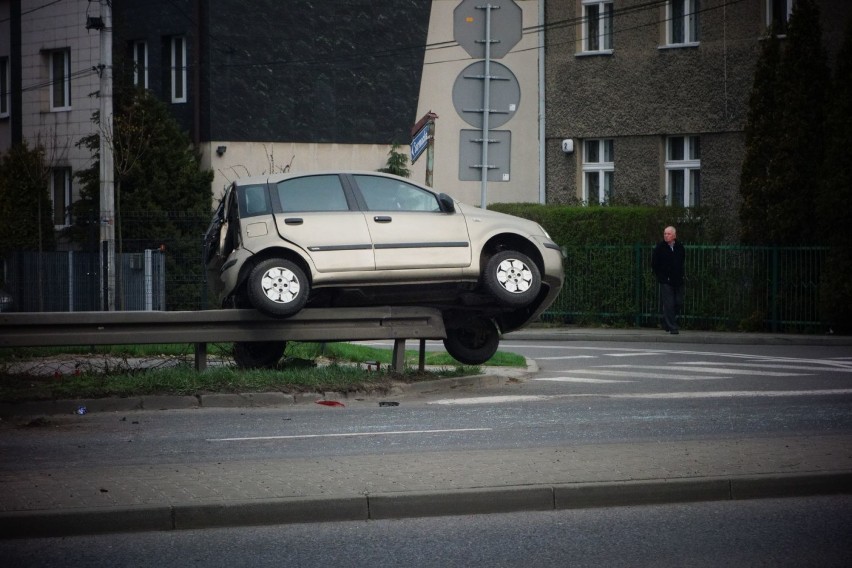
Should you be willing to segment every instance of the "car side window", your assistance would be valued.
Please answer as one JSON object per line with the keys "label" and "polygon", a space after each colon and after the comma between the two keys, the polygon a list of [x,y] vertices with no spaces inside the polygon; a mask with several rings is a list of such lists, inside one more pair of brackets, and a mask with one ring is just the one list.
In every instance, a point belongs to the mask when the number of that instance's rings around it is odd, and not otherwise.
{"label": "car side window", "polygon": [[318,175],[285,180],[277,184],[277,189],[283,212],[339,211],[345,211],[349,209],[341,182],[337,175]]}
{"label": "car side window", "polygon": [[271,209],[266,189],[266,185],[253,185],[241,187],[239,193],[239,200],[240,216],[244,218],[271,213]]}
{"label": "car side window", "polygon": [[354,175],[355,179],[369,210],[374,211],[409,211],[432,212],[441,211],[435,195],[414,185],[395,179],[377,176],[361,175]]}

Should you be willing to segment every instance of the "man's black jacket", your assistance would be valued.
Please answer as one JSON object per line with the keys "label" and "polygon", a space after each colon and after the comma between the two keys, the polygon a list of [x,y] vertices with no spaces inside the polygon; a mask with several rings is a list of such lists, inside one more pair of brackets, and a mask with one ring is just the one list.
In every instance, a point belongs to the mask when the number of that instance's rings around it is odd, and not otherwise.
{"label": "man's black jacket", "polygon": [[685,249],[677,240],[671,248],[665,241],[661,241],[655,247],[652,254],[651,268],[659,283],[668,284],[679,286],[683,285],[685,257]]}

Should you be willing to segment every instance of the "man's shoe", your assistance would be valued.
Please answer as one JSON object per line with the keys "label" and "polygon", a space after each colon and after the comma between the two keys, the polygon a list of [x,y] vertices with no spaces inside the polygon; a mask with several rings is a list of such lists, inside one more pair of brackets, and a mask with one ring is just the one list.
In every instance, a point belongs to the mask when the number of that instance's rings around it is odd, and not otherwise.
{"label": "man's shoe", "polygon": [[675,329],[676,330],[670,330],[669,333],[674,335],[675,334],[679,334],[679,331]]}

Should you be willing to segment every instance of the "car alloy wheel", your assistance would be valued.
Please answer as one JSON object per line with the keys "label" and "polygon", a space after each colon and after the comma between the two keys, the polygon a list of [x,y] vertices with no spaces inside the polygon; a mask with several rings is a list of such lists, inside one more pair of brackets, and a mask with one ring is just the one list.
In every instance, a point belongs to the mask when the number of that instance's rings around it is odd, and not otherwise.
{"label": "car alloy wheel", "polygon": [[251,272],[248,281],[248,296],[253,306],[260,311],[276,317],[284,317],[292,315],[301,310],[307,302],[310,286],[304,273],[300,267],[293,262],[285,259],[271,258],[258,263]]}
{"label": "car alloy wheel", "polygon": [[502,251],[492,256],[486,264],[483,280],[486,288],[502,305],[514,307],[518,307],[530,304],[537,296],[541,287],[541,276],[538,268],[528,256],[516,251]]}

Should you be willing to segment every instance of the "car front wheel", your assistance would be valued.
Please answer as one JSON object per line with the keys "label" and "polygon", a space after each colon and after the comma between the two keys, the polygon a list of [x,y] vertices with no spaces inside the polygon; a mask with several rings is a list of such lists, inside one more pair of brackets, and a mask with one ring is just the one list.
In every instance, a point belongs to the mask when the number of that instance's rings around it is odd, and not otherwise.
{"label": "car front wheel", "polygon": [[284,259],[272,258],[261,262],[251,271],[248,281],[248,296],[252,305],[261,312],[278,317],[286,317],[294,314],[301,310],[307,302],[310,286],[304,273],[298,265],[291,261]]}
{"label": "car front wheel", "polygon": [[517,251],[501,251],[490,258],[486,264],[483,278],[483,282],[488,292],[495,297],[500,304],[509,307],[520,307],[532,303],[539,293],[541,286],[541,277],[539,269],[529,257]]}
{"label": "car front wheel", "polygon": [[481,318],[470,321],[466,327],[450,328],[446,330],[447,337],[443,341],[445,348],[450,355],[461,363],[471,365],[479,365],[490,359],[497,352],[500,337],[498,328],[491,319]]}

